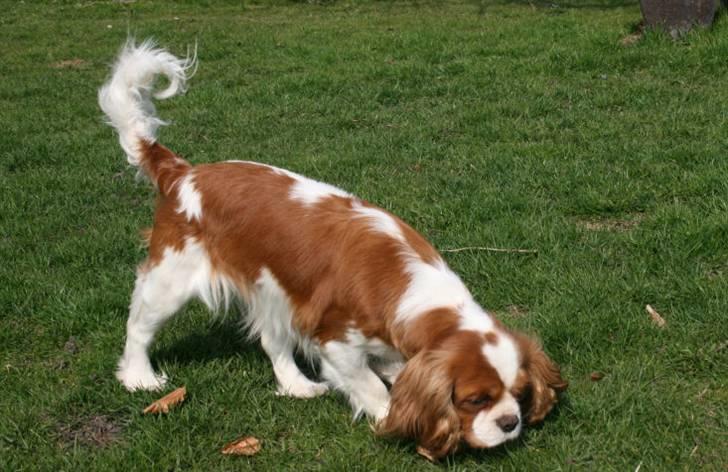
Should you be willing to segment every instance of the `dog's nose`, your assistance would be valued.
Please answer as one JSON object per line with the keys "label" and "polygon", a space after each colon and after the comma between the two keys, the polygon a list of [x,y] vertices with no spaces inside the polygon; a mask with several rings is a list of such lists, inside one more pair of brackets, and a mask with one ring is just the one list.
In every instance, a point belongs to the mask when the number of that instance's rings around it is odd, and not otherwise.
{"label": "dog's nose", "polygon": [[512,432],[518,425],[520,420],[516,415],[504,415],[496,420],[497,427],[500,427],[503,432],[508,433]]}

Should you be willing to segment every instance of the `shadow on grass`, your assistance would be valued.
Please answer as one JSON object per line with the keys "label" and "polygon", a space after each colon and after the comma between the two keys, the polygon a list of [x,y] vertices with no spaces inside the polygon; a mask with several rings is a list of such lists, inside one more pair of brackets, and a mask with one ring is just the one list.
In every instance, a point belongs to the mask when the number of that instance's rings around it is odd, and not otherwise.
{"label": "shadow on grass", "polygon": [[152,359],[163,364],[167,362],[183,364],[198,363],[203,363],[218,359],[225,359],[237,356],[266,356],[260,349],[258,341],[248,341],[236,322],[228,320],[211,323],[204,327],[200,327],[193,332],[165,347],[158,350],[151,355]]}
{"label": "shadow on grass", "polygon": [[[203,364],[235,357],[242,357],[265,363],[270,368],[270,363],[268,357],[262,349],[259,340],[249,340],[245,331],[240,329],[240,325],[233,316],[223,320],[210,323],[206,326],[202,326],[180,339],[174,341],[169,345],[152,352],[150,356],[154,363],[161,365],[169,363],[176,364]],[[302,356],[296,355],[296,361],[302,373],[311,379],[318,379],[318,366],[305,361]]]}

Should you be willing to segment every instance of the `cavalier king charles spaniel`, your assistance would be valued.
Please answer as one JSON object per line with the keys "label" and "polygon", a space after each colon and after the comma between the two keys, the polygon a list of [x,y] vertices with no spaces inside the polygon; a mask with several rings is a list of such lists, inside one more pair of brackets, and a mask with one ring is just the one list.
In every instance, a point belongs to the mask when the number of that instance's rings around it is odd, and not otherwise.
{"label": "cavalier king charles spaniel", "polygon": [[[541,422],[557,402],[557,393],[567,388],[558,367],[533,339],[505,327],[473,299],[472,295],[429,242],[398,217],[340,189],[270,165],[247,161],[228,161],[194,166],[157,142],[157,128],[165,123],[157,117],[151,96],[163,100],[184,91],[186,78],[196,60],[179,59],[148,41],[136,47],[131,40],[123,47],[107,83],[99,90],[99,104],[118,134],[129,163],[146,175],[159,191],[153,227],[148,234],[149,256],[139,267],[130,305],[125,347],[115,375],[127,389],[160,390],[167,377],[154,371],[147,352],[157,330],[195,296],[214,310],[239,300],[245,308],[243,318],[251,338],[258,338],[271,361],[279,394],[306,399],[335,389],[347,396],[357,417],[364,413],[372,419],[377,434],[415,439],[422,454],[434,460],[455,451],[463,441],[474,448],[490,448],[517,437],[525,424]],[[320,366],[321,383],[306,378],[293,358],[296,349]],[[154,94],[154,79],[161,74],[169,80],[167,88]]]}

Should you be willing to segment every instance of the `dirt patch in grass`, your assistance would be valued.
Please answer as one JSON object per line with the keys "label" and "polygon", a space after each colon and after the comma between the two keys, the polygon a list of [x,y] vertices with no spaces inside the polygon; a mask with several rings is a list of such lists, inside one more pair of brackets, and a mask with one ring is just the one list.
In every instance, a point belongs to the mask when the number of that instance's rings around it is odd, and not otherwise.
{"label": "dirt patch in grass", "polygon": [[495,311],[496,316],[502,319],[511,318],[522,318],[527,316],[529,312],[528,307],[521,305],[511,304]]}
{"label": "dirt patch in grass", "polygon": [[82,59],[78,58],[63,60],[51,64],[52,68],[60,69],[77,68],[81,68],[87,66],[88,62]]}
{"label": "dirt patch in grass", "polygon": [[620,44],[625,47],[633,45],[641,40],[644,34],[644,23],[645,22],[641,21],[633,26],[629,34],[628,34],[620,40]]}
{"label": "dirt patch in grass", "polygon": [[705,273],[706,277],[711,280],[719,279],[724,276],[728,271],[728,264],[723,265],[719,265],[714,267],[709,268]]}
{"label": "dirt patch in grass", "polygon": [[637,226],[642,220],[644,216],[640,213],[621,218],[585,218],[577,221],[577,226],[590,231],[626,232]]}
{"label": "dirt patch in grass", "polygon": [[72,355],[77,354],[79,351],[78,343],[77,339],[73,336],[70,336],[67,341],[64,345],[64,351]]}
{"label": "dirt patch in grass", "polygon": [[70,447],[77,443],[86,446],[103,448],[119,440],[122,429],[121,425],[112,418],[105,415],[95,415],[90,417],[81,418],[69,424],[58,424],[57,431],[59,435],[59,439],[63,447]]}
{"label": "dirt patch in grass", "polygon": [[520,318],[526,316],[528,313],[528,308],[522,305],[506,305],[506,311],[511,317]]}

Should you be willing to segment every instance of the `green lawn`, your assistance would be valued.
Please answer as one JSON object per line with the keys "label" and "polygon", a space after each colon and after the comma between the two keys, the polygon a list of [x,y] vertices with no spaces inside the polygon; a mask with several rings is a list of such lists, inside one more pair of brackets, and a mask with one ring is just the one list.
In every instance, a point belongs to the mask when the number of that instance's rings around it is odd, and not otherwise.
{"label": "green lawn", "polygon": [[[0,470],[239,470],[434,470],[444,466],[456,470],[726,470],[728,461],[728,18],[720,17],[712,30],[695,32],[676,42],[653,32],[629,47],[620,44],[641,19],[637,1],[616,0],[408,2],[390,1],[246,2],[73,2],[0,1],[0,260]],[[197,41],[200,63],[187,95],[159,104],[160,115],[173,123],[161,131],[161,141],[194,163],[246,158],[280,166],[342,187],[401,216],[442,249],[472,246],[531,249],[537,254],[468,251],[445,254],[479,301],[509,325],[538,334],[571,383],[562,405],[541,427],[529,430],[518,441],[492,451],[462,453],[434,466],[415,454],[413,443],[376,439],[365,421],[352,423],[349,405],[336,393],[306,401],[275,397],[273,373],[261,349],[238,336],[236,315],[212,321],[200,304],[193,304],[161,333],[151,358],[171,376],[171,387],[187,385],[188,402],[165,417],[142,417],[141,410],[159,395],[126,392],[112,375],[121,349],[135,267],[145,256],[138,230],[151,224],[154,193],[148,184],[134,179],[111,128],[103,124],[95,95],[129,30],[139,38],[151,36],[179,55]],[[226,457],[218,452],[225,443],[246,434],[260,438],[264,448],[253,458]],[[665,329],[656,328],[644,310],[648,302],[668,320]],[[590,379],[595,370],[605,375],[600,382]]]}

